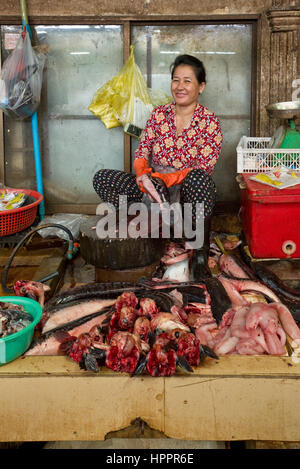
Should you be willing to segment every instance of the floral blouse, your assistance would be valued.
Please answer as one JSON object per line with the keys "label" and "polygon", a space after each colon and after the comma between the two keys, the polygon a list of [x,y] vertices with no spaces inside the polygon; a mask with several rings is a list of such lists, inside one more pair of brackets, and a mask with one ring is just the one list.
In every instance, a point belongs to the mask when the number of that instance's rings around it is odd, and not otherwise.
{"label": "floral blouse", "polygon": [[176,134],[176,120],[175,103],[159,106],[154,109],[151,116],[147,122],[146,127],[143,133],[138,147],[135,153],[135,158],[143,158],[150,161],[150,165],[172,167],[178,170],[189,168],[206,170],[207,174],[211,175],[216,164],[220,153],[223,138],[218,118],[210,111],[205,107],[199,104],[197,105],[190,123],[178,137]]}

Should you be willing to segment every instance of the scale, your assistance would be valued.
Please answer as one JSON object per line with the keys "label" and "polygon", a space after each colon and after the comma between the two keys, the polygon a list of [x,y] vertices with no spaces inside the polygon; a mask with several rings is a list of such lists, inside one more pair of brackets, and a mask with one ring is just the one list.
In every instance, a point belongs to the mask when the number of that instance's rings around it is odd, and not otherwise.
{"label": "scale", "polygon": [[285,123],[278,128],[273,136],[269,145],[269,148],[292,149],[300,149],[300,133],[296,127],[295,120],[300,117],[300,101],[289,101],[285,102],[280,102],[272,104],[265,106],[270,118],[275,118],[285,120]]}

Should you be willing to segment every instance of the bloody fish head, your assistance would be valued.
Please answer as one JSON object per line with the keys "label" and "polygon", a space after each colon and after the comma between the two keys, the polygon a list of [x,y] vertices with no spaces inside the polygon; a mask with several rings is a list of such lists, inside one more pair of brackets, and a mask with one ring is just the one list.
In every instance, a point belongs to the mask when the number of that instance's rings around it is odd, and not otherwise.
{"label": "bloody fish head", "polygon": [[28,280],[18,280],[14,285],[14,291],[17,296],[27,297],[39,302],[43,308],[44,305],[46,291],[50,290],[50,287],[39,282],[32,281]]}
{"label": "bloody fish head", "polygon": [[105,335],[104,333],[98,325],[96,325],[92,327],[89,332],[89,336],[91,337],[92,341],[100,344],[104,343]]}
{"label": "bloody fish head", "polygon": [[132,373],[134,372],[138,364],[140,355],[137,348],[138,347],[134,347],[129,355],[125,356],[121,353],[117,346],[111,346],[106,355],[105,365],[114,371]]}
{"label": "bloody fish head", "polygon": [[113,335],[110,342],[110,347],[106,355],[105,363],[107,367],[115,371],[119,371],[124,372],[133,373],[135,370],[139,361],[140,355],[136,343],[134,336],[130,333],[124,331],[120,331]]}
{"label": "bloody fish head", "polygon": [[182,356],[186,359],[189,365],[196,366],[200,365],[200,343],[193,333],[182,333],[177,342],[177,355]]}
{"label": "bloody fish head", "polygon": [[164,347],[158,344],[155,344],[149,353],[146,367],[149,374],[154,377],[163,376],[170,376],[176,373],[176,366],[177,360],[176,353],[172,348],[164,352]]}
{"label": "bloody fish head", "polygon": [[72,348],[69,353],[70,358],[71,358],[78,363],[82,362],[83,355],[84,353],[88,353],[88,350],[91,345],[92,341],[91,338],[88,333],[83,333],[79,335],[77,339],[73,344]]}
{"label": "bloody fish head", "polygon": [[124,357],[129,356],[136,345],[136,341],[133,335],[130,333],[123,331],[119,331],[112,336],[110,340],[110,345],[116,347],[117,347],[118,350]]}
{"label": "bloody fish head", "polygon": [[133,328],[137,315],[137,311],[131,306],[123,306],[120,311],[118,324],[120,329],[123,330],[130,330]]}
{"label": "bloody fish head", "polygon": [[141,298],[140,301],[140,308],[138,314],[141,316],[146,316],[152,318],[153,316],[159,312],[159,310],[157,306],[155,301],[151,298]]}
{"label": "bloody fish head", "polygon": [[134,324],[133,333],[133,334],[137,335],[140,339],[148,343],[149,341],[150,326],[150,322],[148,318],[142,316],[137,318]]}
{"label": "bloody fish head", "polygon": [[176,344],[176,348],[177,350],[177,345],[178,341],[182,336],[186,334],[186,332],[178,328],[177,328],[168,332],[167,335],[168,339]]}
{"label": "bloody fish head", "polygon": [[129,306],[133,308],[134,308],[137,306],[138,302],[138,300],[136,296],[133,292],[123,292],[117,299],[115,305],[117,311],[120,312],[123,307],[125,306]]}
{"label": "bloody fish head", "polygon": [[146,368],[149,374],[154,377],[161,376],[169,376],[173,375],[176,371],[177,357],[176,353],[174,349],[174,344],[172,340],[170,340],[168,333],[164,332],[157,336],[154,344],[148,355],[147,361]]}

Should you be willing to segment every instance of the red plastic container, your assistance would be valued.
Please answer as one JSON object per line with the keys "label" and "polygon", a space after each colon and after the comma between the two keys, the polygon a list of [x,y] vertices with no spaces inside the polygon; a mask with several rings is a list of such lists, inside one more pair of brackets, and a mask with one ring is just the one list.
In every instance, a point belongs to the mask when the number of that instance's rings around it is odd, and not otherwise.
{"label": "red plastic container", "polygon": [[254,258],[300,258],[300,184],[292,187],[280,190],[272,187],[249,179],[254,174],[243,174],[242,177],[247,188],[241,190],[241,217],[244,234],[251,254]]}
{"label": "red plastic container", "polygon": [[32,225],[36,217],[38,205],[42,202],[43,198],[41,194],[37,192],[32,190],[22,189],[15,189],[5,188],[6,191],[13,191],[18,193],[23,192],[27,195],[31,196],[36,200],[30,204],[18,208],[5,211],[0,211],[0,237],[7,236],[21,231],[27,228]]}

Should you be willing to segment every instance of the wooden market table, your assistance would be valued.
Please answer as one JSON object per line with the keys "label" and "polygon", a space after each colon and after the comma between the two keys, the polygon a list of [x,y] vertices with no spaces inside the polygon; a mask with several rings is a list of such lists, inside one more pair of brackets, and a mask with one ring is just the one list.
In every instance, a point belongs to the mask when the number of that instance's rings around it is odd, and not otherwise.
{"label": "wooden market table", "polygon": [[211,440],[218,441],[251,440],[300,441],[300,365],[290,357],[233,356],[223,357],[218,361],[209,359],[192,374],[180,373],[168,378],[154,378],[147,375],[132,377],[102,368],[98,374],[80,370],[76,363],[64,356],[48,357],[29,357],[21,358],[0,367],[1,410],[0,441],[40,441],[103,440],[107,433],[128,427],[134,419],[140,418],[152,428],[161,431],[168,437],[187,440]]}

